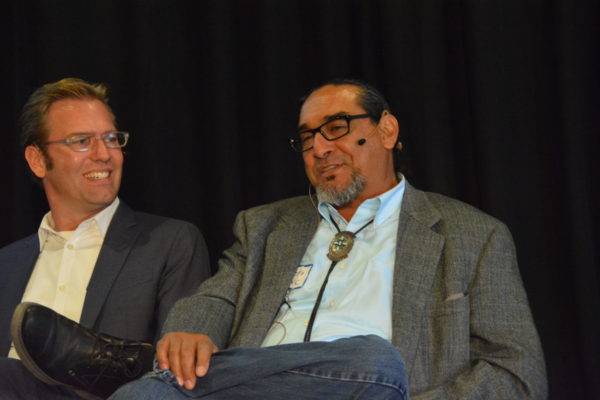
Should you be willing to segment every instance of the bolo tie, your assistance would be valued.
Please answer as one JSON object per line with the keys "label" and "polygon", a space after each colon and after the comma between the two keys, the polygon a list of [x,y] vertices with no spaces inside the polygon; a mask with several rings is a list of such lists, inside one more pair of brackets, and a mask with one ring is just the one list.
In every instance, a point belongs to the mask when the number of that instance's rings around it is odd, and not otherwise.
{"label": "bolo tie", "polygon": [[332,261],[323,283],[319,291],[317,298],[313,307],[304,337],[304,342],[309,342],[311,337],[314,322],[329,278],[337,263],[347,257],[353,247],[355,238],[358,233],[364,229],[374,221],[374,219],[372,219],[355,232],[345,231],[340,231],[339,227],[332,217],[331,220],[337,231],[329,246],[327,257]]}

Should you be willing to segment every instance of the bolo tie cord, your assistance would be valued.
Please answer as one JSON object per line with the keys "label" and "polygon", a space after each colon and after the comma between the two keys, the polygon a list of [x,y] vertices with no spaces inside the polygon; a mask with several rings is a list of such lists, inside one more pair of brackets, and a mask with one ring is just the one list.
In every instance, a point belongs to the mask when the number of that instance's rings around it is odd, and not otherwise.
{"label": "bolo tie cord", "polygon": [[[374,221],[374,219],[372,219],[355,232],[347,232],[349,231],[340,232],[339,227],[332,218],[331,221],[338,232],[330,245],[330,249],[340,236],[345,234],[349,236],[352,240],[348,246],[350,247],[344,255],[339,259],[333,260],[326,275],[325,279],[319,291],[317,298],[313,307],[304,337],[304,342],[310,342],[312,331],[315,319],[326,287],[330,276],[335,267],[340,260],[346,258],[353,245],[353,239],[358,233],[364,229]],[[330,257],[328,253],[328,257]]]}

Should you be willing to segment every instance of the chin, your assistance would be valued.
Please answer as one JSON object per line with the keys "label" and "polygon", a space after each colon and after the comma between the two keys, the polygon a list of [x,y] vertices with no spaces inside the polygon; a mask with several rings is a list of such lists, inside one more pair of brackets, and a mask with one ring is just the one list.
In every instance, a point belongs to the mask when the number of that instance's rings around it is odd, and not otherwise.
{"label": "chin", "polygon": [[317,186],[325,190],[342,191],[346,189],[352,182],[352,177],[343,176],[342,177],[341,174],[339,174],[328,176],[329,179],[325,178],[321,178]]}
{"label": "chin", "polygon": [[354,173],[349,181],[344,184],[339,182],[339,178],[329,181],[324,184],[323,182],[316,187],[317,196],[320,201],[327,202],[339,207],[343,206],[348,204],[358,197],[363,191],[366,185],[366,179],[358,173]]}
{"label": "chin", "polygon": [[116,197],[116,193],[106,193],[100,195],[90,196],[88,197],[88,201],[93,204],[96,204],[100,206],[104,206],[104,207],[109,205],[113,202]]}

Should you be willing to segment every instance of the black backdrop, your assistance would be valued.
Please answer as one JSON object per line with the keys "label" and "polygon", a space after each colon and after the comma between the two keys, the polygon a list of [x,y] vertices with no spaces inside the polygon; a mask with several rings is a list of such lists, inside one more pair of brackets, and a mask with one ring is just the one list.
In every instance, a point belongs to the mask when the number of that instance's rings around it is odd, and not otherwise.
{"label": "black backdrop", "polygon": [[599,399],[600,304],[598,267],[599,211],[598,171],[600,84],[600,8],[596,0],[350,1],[311,0],[13,1],[0,4],[2,122],[0,246],[34,232],[47,206],[40,191],[29,178],[18,142],[17,118],[28,95],[41,84],[69,76],[107,83],[120,128],[131,132],[121,196],[133,208],[193,221],[205,232],[213,260],[232,242],[231,226],[237,210],[307,192],[300,156],[289,152],[285,138],[296,127],[299,98],[310,87],[336,76],[366,79],[384,91],[401,125],[407,176],[416,186],[462,199],[507,222],[515,237],[522,274],[545,350],[552,399]]}

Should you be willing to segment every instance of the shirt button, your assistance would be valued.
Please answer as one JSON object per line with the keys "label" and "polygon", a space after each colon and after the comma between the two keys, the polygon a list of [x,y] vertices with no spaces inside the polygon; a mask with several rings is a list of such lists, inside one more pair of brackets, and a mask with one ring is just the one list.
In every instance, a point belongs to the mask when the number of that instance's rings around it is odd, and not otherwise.
{"label": "shirt button", "polygon": [[74,246],[72,244],[68,244],[67,247],[68,248],[66,249],[73,250]]}
{"label": "shirt button", "polygon": [[58,291],[64,292],[66,288],[66,286],[64,285],[59,285],[58,289],[60,290]]}
{"label": "shirt button", "polygon": [[336,306],[336,302],[335,301],[331,301],[329,304],[331,308],[332,306],[332,308]]}
{"label": "shirt button", "polygon": [[303,325],[304,323],[304,326],[308,326],[308,321],[304,321]]}
{"label": "shirt button", "polygon": [[347,265],[345,264],[341,264],[339,268],[342,270],[346,269],[347,267]]}

